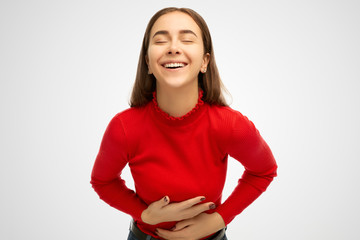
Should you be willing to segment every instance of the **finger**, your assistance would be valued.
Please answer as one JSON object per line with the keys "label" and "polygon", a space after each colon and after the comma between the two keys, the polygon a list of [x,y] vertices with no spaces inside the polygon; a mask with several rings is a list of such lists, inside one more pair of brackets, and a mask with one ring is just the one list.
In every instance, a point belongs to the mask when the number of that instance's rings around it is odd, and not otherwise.
{"label": "finger", "polygon": [[215,204],[211,202],[207,202],[209,203],[200,204],[196,205],[184,210],[183,213],[183,214],[186,219],[194,217],[198,215],[203,212],[207,211],[211,209],[215,209]]}
{"label": "finger", "polygon": [[205,200],[205,197],[203,196],[197,196],[199,197],[192,198],[178,203],[179,206],[184,209],[189,208]]}
{"label": "finger", "polygon": [[160,208],[161,208],[169,204],[170,202],[170,200],[168,196],[166,196],[161,199],[155,202],[156,205]]}
{"label": "finger", "polygon": [[166,239],[168,239],[168,235],[167,237],[168,233],[166,232],[170,232],[168,230],[160,229],[156,229],[155,232],[159,237]]}
{"label": "finger", "polygon": [[183,229],[187,227],[192,224],[193,221],[190,219],[186,219],[188,220],[184,220],[177,223],[176,224],[171,230],[174,231],[178,231]]}
{"label": "finger", "polygon": [[155,232],[159,237],[166,239],[187,239],[185,238],[181,238],[184,237],[184,233],[180,232],[182,231],[175,232],[163,229],[157,228]]}

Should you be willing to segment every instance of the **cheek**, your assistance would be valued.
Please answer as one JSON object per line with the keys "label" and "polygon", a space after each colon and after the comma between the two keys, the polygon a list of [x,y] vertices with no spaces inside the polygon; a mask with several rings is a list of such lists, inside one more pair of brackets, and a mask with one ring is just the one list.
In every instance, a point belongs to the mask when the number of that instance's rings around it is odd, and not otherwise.
{"label": "cheek", "polygon": [[148,49],[147,54],[147,55],[149,59],[149,60],[154,58],[154,55],[156,55],[156,49],[153,49],[155,48],[150,46]]}
{"label": "cheek", "polygon": [[201,54],[195,54],[197,55],[193,55],[192,60],[193,58],[193,62],[196,67],[201,68],[204,61],[203,59],[203,55]]}
{"label": "cheek", "polygon": [[156,48],[152,47],[154,48],[149,48],[147,53],[148,59],[148,65],[150,66],[152,66],[150,65],[155,66],[159,60],[161,58],[162,54],[160,49]]}
{"label": "cheek", "polygon": [[148,55],[150,56],[157,57],[163,54],[164,54],[164,47],[162,46],[150,45],[148,49]]}
{"label": "cheek", "polygon": [[151,64],[153,60],[153,55],[154,55],[152,50],[149,48],[147,52],[147,56],[148,64]]}
{"label": "cheek", "polygon": [[193,62],[195,62],[201,65],[203,61],[204,57],[203,49],[199,47],[192,47],[194,48],[189,48],[188,51],[187,51]]}

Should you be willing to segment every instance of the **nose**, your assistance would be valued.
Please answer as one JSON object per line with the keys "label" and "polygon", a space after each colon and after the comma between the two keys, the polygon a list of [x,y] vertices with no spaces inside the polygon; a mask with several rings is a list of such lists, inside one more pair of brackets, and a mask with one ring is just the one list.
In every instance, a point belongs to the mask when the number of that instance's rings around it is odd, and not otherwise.
{"label": "nose", "polygon": [[173,41],[169,47],[168,52],[169,55],[176,55],[181,53],[181,51],[177,43],[175,42],[177,41]]}

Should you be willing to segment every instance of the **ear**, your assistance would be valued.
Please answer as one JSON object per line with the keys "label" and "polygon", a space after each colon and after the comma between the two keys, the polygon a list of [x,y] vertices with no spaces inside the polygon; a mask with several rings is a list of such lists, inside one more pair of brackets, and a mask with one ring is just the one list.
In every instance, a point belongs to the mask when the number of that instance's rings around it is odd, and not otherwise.
{"label": "ear", "polygon": [[201,71],[202,73],[206,73],[208,64],[210,60],[210,55],[211,54],[208,53],[204,54],[203,59],[203,61],[201,67]]}
{"label": "ear", "polygon": [[147,55],[146,54],[145,59],[146,63],[148,67],[148,74],[152,74],[152,72],[149,65],[149,60]]}
{"label": "ear", "polygon": [[206,69],[210,60],[210,55],[211,54],[208,53],[204,54],[203,58],[202,69]]}

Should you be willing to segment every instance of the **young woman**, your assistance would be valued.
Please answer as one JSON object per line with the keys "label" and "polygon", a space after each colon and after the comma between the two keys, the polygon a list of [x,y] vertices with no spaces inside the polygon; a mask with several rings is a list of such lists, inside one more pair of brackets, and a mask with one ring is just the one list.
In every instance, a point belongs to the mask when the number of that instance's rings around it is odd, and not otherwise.
{"label": "young woman", "polygon": [[[227,106],[222,94],[222,85],[215,61],[210,33],[204,20],[194,10],[183,8],[167,8],[161,10],[154,15],[147,26],[140,55],[136,79],[131,98],[131,108],[117,114],[110,122],[105,132],[92,172],[91,184],[100,197],[111,206],[132,216],[134,220],[130,226],[129,240],[147,239],[215,239],[219,240],[226,239],[225,232],[226,226],[264,191],[276,175],[277,166],[270,149],[253,124],[243,115]],[[222,203],[221,198],[226,176],[228,154],[244,165],[245,170],[237,186],[226,201]],[[129,165],[135,185],[135,191],[128,189],[121,177],[121,172],[127,163]]]}

